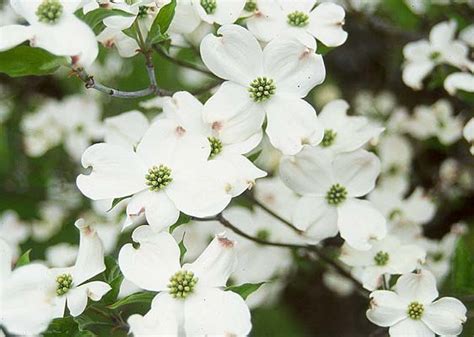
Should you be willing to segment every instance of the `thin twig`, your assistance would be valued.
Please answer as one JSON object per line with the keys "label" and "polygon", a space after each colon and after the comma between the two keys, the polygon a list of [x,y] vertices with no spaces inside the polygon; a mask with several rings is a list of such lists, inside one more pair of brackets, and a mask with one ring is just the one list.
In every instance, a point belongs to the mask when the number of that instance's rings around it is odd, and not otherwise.
{"label": "thin twig", "polygon": [[220,213],[214,217],[208,218],[193,218],[194,220],[201,221],[212,221],[217,220],[224,226],[232,230],[236,234],[254,242],[264,245],[286,248],[295,249],[302,249],[309,250],[315,253],[319,259],[334,268],[337,272],[351,281],[365,298],[367,297],[367,290],[363,288],[362,284],[350,274],[347,270],[334,260],[318,247],[314,245],[303,245],[287,243],[273,242],[254,237],[244,232],[235,226]]}
{"label": "thin twig", "polygon": [[200,72],[209,76],[216,77],[213,73],[196,65],[182,60],[176,59],[172,57],[167,54],[158,46],[154,45],[153,48],[158,54],[167,60],[180,66]]}

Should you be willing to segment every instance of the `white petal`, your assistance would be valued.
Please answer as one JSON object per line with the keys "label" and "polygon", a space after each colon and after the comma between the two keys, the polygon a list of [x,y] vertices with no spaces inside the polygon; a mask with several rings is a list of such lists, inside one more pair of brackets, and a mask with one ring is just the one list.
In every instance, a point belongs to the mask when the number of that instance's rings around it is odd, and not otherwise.
{"label": "white petal", "polygon": [[217,235],[197,259],[192,263],[184,265],[183,269],[194,272],[199,279],[198,283],[199,287],[222,287],[226,286],[227,281],[232,272],[234,271],[237,265],[237,257],[235,249],[235,242],[228,239],[223,235]]}
{"label": "white petal", "polygon": [[393,268],[394,273],[399,274],[403,274],[408,273],[414,270],[419,264],[424,262],[426,255],[425,250],[418,246],[414,245],[403,245],[398,247],[395,252],[391,254],[389,264],[391,268]]}
{"label": "white petal", "polygon": [[144,213],[147,221],[154,231],[158,232],[172,225],[178,220],[179,212],[174,204],[163,191],[153,191],[147,190],[133,196],[127,206],[127,214],[131,221]]}
{"label": "white petal", "polygon": [[105,270],[104,257],[104,250],[102,242],[94,229],[86,225],[83,219],[76,220],[75,226],[80,229],[80,241],[78,254],[73,272],[73,281],[76,286],[80,284]]}
{"label": "white petal", "polygon": [[415,273],[405,274],[400,277],[397,281],[395,288],[396,292],[402,297],[409,301],[417,301],[423,304],[428,304],[432,302],[438,295],[438,291],[436,285],[436,280],[430,271],[423,270],[419,273]]}
{"label": "white petal", "polygon": [[71,315],[75,317],[79,316],[86,308],[88,299],[86,287],[78,287],[72,289],[68,291],[67,295],[67,305]]}
{"label": "white petal", "polygon": [[315,197],[305,196],[299,200],[295,207],[293,215],[293,222],[295,226],[302,230],[307,231],[306,235],[312,239],[319,241],[334,236],[338,233],[337,220],[337,213],[335,208],[328,205],[324,197]]}
{"label": "white petal", "polygon": [[403,81],[406,85],[416,90],[422,89],[422,82],[425,77],[434,69],[435,64],[429,60],[428,60],[424,62],[410,62],[404,66],[402,75]]}
{"label": "white petal", "polygon": [[297,1],[289,0],[280,0],[279,2],[284,11],[287,12],[300,11],[306,13],[307,13],[314,7],[317,2],[317,0],[301,0]]}
{"label": "white petal", "polygon": [[85,284],[80,287],[85,287],[87,290],[87,297],[94,301],[99,301],[105,294],[111,290],[111,286],[104,282],[98,281],[94,281]]}
{"label": "white petal", "polygon": [[94,200],[124,197],[133,194],[146,188],[145,179],[147,168],[136,153],[119,146],[103,143],[93,145],[86,150],[82,157],[82,165],[86,168],[91,166],[93,171],[88,175],[78,175],[76,182],[78,187],[84,195]]}
{"label": "white petal", "polygon": [[319,122],[314,109],[311,105],[302,99],[290,97],[275,96],[266,104],[266,108],[268,124],[266,130],[268,136],[272,145],[287,155],[294,155],[301,151],[304,145],[316,145],[320,143],[324,134],[323,129]]}
{"label": "white petal", "polygon": [[229,204],[231,197],[231,188],[227,187],[227,172],[233,181],[235,172],[229,164],[222,161],[212,160],[200,165],[196,165],[185,170],[183,170],[173,178],[173,182],[165,189],[168,196],[179,210],[186,214],[198,217],[206,217],[214,215],[223,210]]}
{"label": "white petal", "polygon": [[386,221],[382,214],[369,202],[364,200],[354,199],[350,198],[342,203],[342,205],[338,206],[338,225],[341,237],[353,248],[361,250],[367,250],[371,248],[371,240],[381,240],[386,234]]}
{"label": "white petal", "polygon": [[345,14],[344,10],[341,6],[331,3],[320,3],[310,14],[309,24],[307,28],[310,33],[327,46],[332,47],[340,46],[346,41],[348,34],[344,31],[342,27],[344,23]]}
{"label": "white petal", "polygon": [[211,14],[207,14],[203,7],[201,5],[201,0],[193,0],[193,4],[195,8],[202,20],[210,24],[216,23],[220,25],[227,25],[233,23],[237,20],[245,5],[245,0],[235,0],[231,1],[225,0],[216,0],[216,7],[215,11]]}
{"label": "white petal", "polygon": [[5,51],[10,49],[32,38],[33,34],[31,26],[16,25],[9,25],[7,26],[0,27],[0,51]]}
{"label": "white petal", "polygon": [[166,290],[170,277],[180,270],[179,257],[180,259],[180,252],[177,244],[171,235],[166,232],[154,233],[149,226],[141,226],[136,229],[132,235],[133,240],[140,244],[139,248],[134,248],[132,244],[125,244],[120,251],[118,260],[120,268],[125,278],[141,288],[146,290],[157,291],[162,291]]}
{"label": "white petal", "polygon": [[389,333],[391,337],[408,337],[406,336],[415,337],[434,337],[435,335],[422,321],[416,320],[406,319],[389,328]]}
{"label": "white petal", "polygon": [[[164,164],[173,170],[177,166],[192,166],[200,162],[205,162],[209,156],[210,152],[210,146],[206,137],[197,135],[187,131],[180,125],[176,121],[168,119],[159,119],[152,124],[143,137],[137,148],[137,153],[150,167],[154,165]],[[174,178],[173,171],[171,176]]]}
{"label": "white petal", "polygon": [[229,291],[225,291],[218,289],[206,288],[208,289],[201,289],[186,300],[185,305],[185,330],[187,336],[245,336],[250,333],[251,327],[250,313],[246,303],[239,295]]}
{"label": "white petal", "polygon": [[233,143],[250,137],[261,130],[265,115],[263,106],[252,101],[246,88],[240,85],[230,82],[224,82],[214,95],[205,103],[203,113],[204,120],[207,124],[211,125],[212,131],[223,143]]}
{"label": "white petal", "polygon": [[335,159],[333,163],[335,179],[340,184],[346,188],[349,196],[359,197],[367,194],[374,188],[376,179],[380,173],[380,161],[376,155],[364,150],[359,150],[349,153],[339,154]]}
{"label": "white petal", "polygon": [[128,322],[130,326],[130,331],[134,337],[150,337],[154,336],[167,337],[174,337],[178,336],[179,326],[183,313],[183,303],[174,299],[169,293],[163,292],[154,297],[152,302],[152,306],[149,312],[144,316],[136,314],[129,317]]}
{"label": "white petal", "polygon": [[221,27],[218,31],[219,37],[210,34],[202,40],[200,48],[202,59],[206,66],[215,74],[220,77],[240,84],[246,86],[258,76],[262,74],[262,63],[263,55],[259,44],[252,34],[242,27],[235,25],[227,25]]}
{"label": "white petal", "polygon": [[163,104],[163,111],[166,117],[175,120],[186,129],[198,133],[204,134],[208,131],[204,124],[202,115],[203,105],[200,101],[188,92],[181,91],[175,93],[172,98],[170,97],[165,97]]}
{"label": "white petal", "polygon": [[444,87],[451,95],[455,94],[457,90],[460,90],[468,92],[474,92],[474,75],[469,73],[457,72],[451,74],[447,76],[444,82]]}
{"label": "white petal", "polygon": [[436,47],[441,49],[448,48],[454,38],[456,31],[457,25],[455,20],[451,20],[436,24],[431,30],[429,38],[431,43]]}
{"label": "white petal", "polygon": [[235,196],[239,195],[248,189],[250,190],[256,184],[255,180],[264,177],[268,174],[266,172],[261,170],[254,165],[251,161],[244,156],[240,155],[230,155],[223,155],[219,156],[217,160],[221,160],[225,161],[229,163],[234,167],[236,172],[238,176],[238,181],[234,183],[232,191],[232,195]]}
{"label": "white petal", "polygon": [[149,124],[148,120],[144,115],[144,114],[137,110],[132,110],[113,117],[106,118],[104,121],[105,125],[105,143],[121,146],[133,150],[140,140],[148,128]]}
{"label": "white petal", "polygon": [[280,164],[280,173],[282,181],[291,189],[300,194],[305,194],[322,197],[325,196],[331,185],[335,183],[332,171],[330,154],[326,151],[311,147],[305,147],[298,155],[293,157],[287,156],[283,157]]}
{"label": "white petal", "polygon": [[462,331],[462,324],[466,322],[466,308],[463,303],[456,299],[451,297],[444,297],[434,302],[430,305],[426,306],[421,320],[434,332],[439,335],[459,335]]}
{"label": "white petal", "polygon": [[370,294],[371,299],[370,303],[370,307],[366,314],[368,319],[375,324],[384,327],[391,326],[407,318],[407,304],[395,293],[391,291],[381,290],[379,291],[375,291]]}
{"label": "white petal", "polygon": [[305,97],[312,88],[323,82],[325,75],[325,67],[321,55],[315,54],[315,50],[314,39],[312,45],[309,44],[297,37],[284,36],[273,40],[266,46],[263,53],[265,74],[275,81],[276,89],[276,94],[294,95],[298,97]]}
{"label": "white petal", "polygon": [[246,22],[248,28],[259,41],[268,42],[275,38],[286,26],[286,18],[280,7],[272,1],[258,1],[258,12],[247,19]]}
{"label": "white petal", "polygon": [[13,254],[12,249],[8,243],[2,238],[0,238],[0,288],[2,288],[4,283],[7,279],[11,272],[12,263],[13,259]]}
{"label": "white petal", "polygon": [[[227,154],[231,155],[240,154],[246,154],[257,147],[261,141],[264,133],[260,130],[251,136],[243,139],[234,143],[229,143],[225,144],[222,150],[221,155]],[[223,130],[222,134],[226,134],[224,136],[225,139],[232,138],[237,137],[237,133],[232,133],[232,137]],[[240,132],[238,135],[241,136]],[[249,122],[253,122],[249,120]]]}
{"label": "white petal", "polygon": [[188,34],[193,32],[200,24],[201,20],[193,5],[190,0],[182,0],[176,3],[175,14],[169,29],[172,32],[183,34]]}
{"label": "white petal", "polygon": [[36,13],[38,6],[41,4],[42,0],[11,0],[10,3],[11,7],[15,10],[16,13],[23,17],[31,24],[37,22],[38,20]]}

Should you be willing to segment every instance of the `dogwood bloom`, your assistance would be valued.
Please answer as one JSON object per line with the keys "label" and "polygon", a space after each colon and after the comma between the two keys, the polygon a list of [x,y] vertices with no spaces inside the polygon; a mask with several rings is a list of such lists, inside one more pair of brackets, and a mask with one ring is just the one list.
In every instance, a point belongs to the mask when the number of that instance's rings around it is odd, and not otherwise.
{"label": "dogwood bloom", "polygon": [[132,239],[140,246],[136,248],[131,244],[124,245],[119,254],[119,265],[126,279],[143,289],[160,292],[153,300],[150,311],[145,315],[132,315],[128,321],[131,332],[136,337],[153,335],[214,336],[246,336],[251,330],[250,312],[243,299],[235,293],[223,290],[230,275],[236,267],[237,262],[234,248],[235,243],[221,235],[216,236],[195,262],[180,266],[180,249],[171,235],[165,232],[156,233],[146,226],[140,226],[133,232]]}
{"label": "dogwood bloom", "polygon": [[[323,132],[313,107],[302,99],[314,86],[324,81],[325,71],[322,57],[314,53],[316,46],[314,40],[288,36],[273,40],[262,50],[258,42],[248,30],[236,25],[225,25],[218,30],[219,36],[209,35],[204,38],[201,44],[201,53],[203,61],[214,74],[226,80],[212,97],[205,103],[204,114],[208,116],[224,116],[230,124],[249,118],[259,122],[254,124],[259,128],[267,115],[267,125],[266,132],[272,144],[286,154],[295,154],[301,150],[304,144],[316,145],[323,139]],[[249,134],[255,133],[257,129],[248,129]]]}
{"label": "dogwood bloom", "polygon": [[46,287],[48,280],[48,271],[47,267],[40,264],[32,263],[12,270],[11,266],[13,253],[8,243],[0,238],[0,302],[1,306],[0,317],[0,325],[8,330],[11,334],[20,335],[33,335],[38,334],[46,330],[53,317],[53,305]]}
{"label": "dogwood bloom", "polygon": [[429,40],[422,40],[409,43],[404,47],[403,52],[405,60],[402,77],[405,84],[413,89],[418,90],[422,88],[422,81],[437,65],[445,63],[461,69],[472,67],[468,58],[469,48],[461,41],[454,39],[457,26],[455,20],[450,21],[442,22],[434,26],[430,33]]}
{"label": "dogwood bloom", "polygon": [[[235,121],[231,122],[225,116],[205,115],[202,103],[188,92],[176,92],[173,97],[165,100],[163,104],[163,112],[166,117],[175,120],[185,129],[208,138],[211,149],[210,158],[217,161],[222,161],[233,167],[239,177],[237,182],[233,183],[232,195],[237,196],[247,189],[252,188],[255,184],[255,180],[266,175],[266,172],[259,169],[248,159],[244,155],[256,147],[260,141],[262,136],[259,121],[251,118],[245,118],[239,122]],[[255,133],[249,135],[248,130],[255,130]]]}
{"label": "dogwood bloom", "polygon": [[345,14],[344,10],[341,6],[331,3],[322,3],[315,7],[317,0],[296,1],[288,0],[273,1],[250,1],[255,8],[251,8],[250,5],[245,6],[254,14],[246,20],[248,29],[254,34],[257,39],[265,42],[269,42],[279,35],[285,34],[304,33],[316,38],[327,46],[332,47],[340,46],[346,41],[348,34],[343,29]]}
{"label": "dogwood bloom", "polygon": [[208,160],[211,153],[211,146],[206,138],[186,130],[175,121],[168,119],[159,119],[149,127],[136,149],[105,143],[94,144],[83,153],[82,163],[85,168],[92,167],[90,174],[77,176],[77,185],[83,194],[94,200],[118,198],[132,196],[127,208],[128,219],[124,226],[132,225],[134,217],[144,214],[149,224],[156,230],[161,230],[171,225],[177,221],[180,211],[193,216],[204,217],[216,214],[223,210],[231,199],[228,175],[235,174],[234,170],[222,161]]}
{"label": "dogwood bloom", "polygon": [[371,248],[371,241],[384,238],[386,231],[386,222],[383,216],[369,201],[358,199],[371,191],[380,172],[380,162],[375,155],[364,150],[359,150],[334,156],[325,149],[307,147],[297,155],[293,157],[287,156],[282,159],[280,169],[281,178],[289,187],[302,196],[294,210],[293,217],[293,224],[305,233],[311,241],[317,241],[334,236],[339,232],[341,236],[351,247],[361,250],[367,250]]}
{"label": "dogwood bloom", "polygon": [[359,276],[365,288],[369,290],[375,290],[383,284],[383,276],[387,275],[404,274],[413,271],[419,264],[424,262],[426,253],[422,248],[412,244],[404,244],[395,237],[387,235],[384,239],[374,242],[371,249],[367,251],[362,251],[354,249],[346,244],[343,245],[340,257],[341,261],[350,266],[355,267],[354,273]]}
{"label": "dogwood bloom", "polygon": [[108,27],[106,27],[97,37],[97,39],[101,44],[107,48],[116,48],[120,56],[126,58],[132,57],[136,55],[140,49],[136,40],[128,36],[120,30]]}
{"label": "dogwood bloom", "polygon": [[442,144],[449,145],[455,142],[461,138],[462,134],[463,121],[461,116],[454,116],[452,105],[447,100],[441,99],[431,106],[422,105],[415,107],[413,119],[407,124],[407,129],[410,133],[410,134],[419,139],[426,139],[430,137],[437,137]]}
{"label": "dogwood bloom", "polygon": [[334,153],[349,152],[356,150],[360,148],[371,139],[376,137],[385,129],[370,123],[366,117],[358,116],[347,116],[347,111],[349,107],[348,103],[343,100],[334,100],[324,106],[319,115],[319,120],[324,129],[324,137],[319,146],[329,150]]}
{"label": "dogwood bloom", "polygon": [[54,302],[54,317],[63,317],[66,304],[71,315],[75,317],[81,314],[86,309],[88,298],[94,301],[99,301],[111,288],[107,283],[99,281],[85,282],[87,281],[105,270],[104,257],[104,250],[100,239],[94,229],[87,225],[82,218],[75,222],[75,226],[80,230],[80,243],[76,261],[73,267],[65,268],[52,268],[49,274],[51,279],[49,289]]}
{"label": "dogwood bloom", "polygon": [[435,335],[456,336],[462,332],[462,325],[466,320],[466,307],[457,299],[450,297],[444,297],[434,301],[439,295],[436,286],[436,280],[430,272],[423,270],[421,272],[402,275],[396,283],[394,291],[378,290],[371,293],[370,307],[366,314],[368,319],[375,324],[384,327],[389,327],[389,333],[391,337],[434,337]]}
{"label": "dogwood bloom", "polygon": [[28,22],[29,26],[19,25],[9,25],[0,27],[0,51],[8,50],[28,40],[31,46],[44,49],[55,55],[73,57],[73,64],[77,63],[82,66],[88,66],[92,64],[98,55],[98,48],[94,32],[88,25],[77,18],[74,13],[78,8],[81,2],[80,0],[11,0],[10,4],[14,10]]}
{"label": "dogwood bloom", "polygon": [[157,3],[153,0],[135,0],[131,1],[125,0],[114,0],[107,4],[108,8],[122,11],[127,13],[130,15],[114,15],[106,17],[103,21],[104,25],[115,30],[123,30],[129,28],[138,18],[138,22],[143,34],[147,33],[152,23],[155,16],[159,10]]}
{"label": "dogwood bloom", "polygon": [[463,134],[464,138],[471,144],[471,149],[470,147],[471,154],[473,154],[474,156],[474,118],[471,118],[465,126],[464,125]]}
{"label": "dogwood bloom", "polygon": [[244,0],[235,0],[231,1],[225,0],[179,0],[177,3],[173,20],[170,27],[171,31],[182,34],[188,34],[193,32],[199,27],[201,23],[205,23],[209,25],[216,23],[220,25],[224,25],[234,23],[239,17],[245,5],[246,1]]}

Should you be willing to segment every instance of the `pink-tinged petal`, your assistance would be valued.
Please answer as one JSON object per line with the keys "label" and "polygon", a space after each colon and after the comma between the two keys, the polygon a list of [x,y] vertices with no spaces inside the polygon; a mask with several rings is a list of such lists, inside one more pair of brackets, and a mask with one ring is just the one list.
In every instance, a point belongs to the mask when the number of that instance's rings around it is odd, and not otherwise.
{"label": "pink-tinged petal", "polygon": [[346,41],[348,34],[343,30],[343,26],[345,17],[345,11],[341,6],[331,3],[320,3],[310,14],[309,24],[307,28],[308,31],[326,46],[333,47],[340,46]]}
{"label": "pink-tinged petal", "polygon": [[370,302],[370,307],[366,313],[368,319],[373,323],[383,327],[389,327],[407,318],[407,303],[403,300],[395,293],[391,291],[382,290],[378,291],[375,291],[370,294],[371,301]]}
{"label": "pink-tinged petal", "polygon": [[262,75],[263,65],[262,67],[263,54],[259,44],[253,35],[243,27],[235,25],[227,25],[221,27],[218,31],[219,36],[209,35],[202,40],[200,48],[203,61],[208,68],[215,74],[221,78],[235,82],[247,87],[257,76]]}
{"label": "pink-tinged petal", "polygon": [[292,97],[274,96],[266,105],[267,119],[268,123],[266,132],[273,146],[288,155],[294,155],[301,151],[304,145],[316,145],[320,143],[324,134],[323,129],[317,118],[316,112],[312,106],[302,99]]}
{"label": "pink-tinged petal", "polygon": [[82,164],[84,168],[92,167],[91,173],[87,175],[82,174],[78,176],[76,182],[79,189],[82,193],[93,200],[118,198],[131,195],[147,188],[145,181],[145,176],[147,172],[147,168],[137,154],[132,151],[119,146],[103,143],[93,145],[86,150],[82,157]]}
{"label": "pink-tinged petal", "polygon": [[237,266],[237,255],[235,249],[235,242],[228,239],[224,234],[221,234],[216,236],[201,254],[194,262],[183,266],[184,270],[192,271],[199,278],[198,285],[199,289],[211,287],[222,287],[226,286],[227,281],[230,276]]}
{"label": "pink-tinged petal", "polygon": [[141,288],[146,290],[157,291],[163,291],[167,289],[170,277],[180,270],[180,262],[179,264],[180,252],[177,243],[169,233],[165,232],[156,233],[148,226],[143,226],[136,228],[132,235],[132,239],[140,245],[137,249],[131,244],[124,245],[120,251],[118,260],[120,268],[125,278]]}
{"label": "pink-tinged petal", "polygon": [[200,290],[187,298],[184,307],[184,327],[187,336],[247,336],[250,332],[251,326],[250,312],[244,300],[237,294],[230,291],[225,291],[218,289],[206,288]]}
{"label": "pink-tinged petal", "polygon": [[176,93],[171,97],[165,97],[163,103],[163,112],[166,117],[177,121],[184,128],[190,131],[206,135],[209,131],[203,120],[203,104],[195,97],[188,92],[181,91]]}

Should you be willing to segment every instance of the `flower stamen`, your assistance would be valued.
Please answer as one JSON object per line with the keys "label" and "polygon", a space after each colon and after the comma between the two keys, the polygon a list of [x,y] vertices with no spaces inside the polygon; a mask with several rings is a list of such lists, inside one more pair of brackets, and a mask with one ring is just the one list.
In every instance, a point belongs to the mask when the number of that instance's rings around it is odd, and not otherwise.
{"label": "flower stamen", "polygon": [[374,257],[375,264],[378,266],[384,266],[388,263],[389,259],[389,255],[388,253],[383,251],[379,251]]}
{"label": "flower stamen", "polygon": [[326,199],[329,205],[338,205],[345,201],[347,197],[347,191],[345,187],[337,183],[331,186],[326,195]]}
{"label": "flower stamen", "polygon": [[220,153],[221,153],[223,147],[222,143],[218,138],[210,136],[208,139],[209,142],[211,147],[211,151],[209,157],[211,159],[218,155]]}
{"label": "flower stamen", "polygon": [[417,320],[421,319],[422,316],[424,311],[424,307],[423,304],[420,303],[415,301],[415,302],[410,303],[407,310],[407,313],[410,318],[414,320]]}
{"label": "flower stamen", "polygon": [[194,276],[194,272],[182,270],[176,273],[170,278],[168,286],[167,286],[171,295],[175,298],[180,298],[184,299],[191,293],[194,291],[194,288],[198,281],[198,278]]}
{"label": "flower stamen", "polygon": [[207,14],[212,14],[215,12],[217,5],[217,4],[216,0],[201,0],[200,3],[203,8]]}
{"label": "flower stamen", "polygon": [[336,139],[337,133],[331,129],[326,129],[324,132],[324,136],[322,141],[321,142],[321,146],[324,147],[328,147],[332,145]]}
{"label": "flower stamen", "polygon": [[72,288],[73,280],[71,275],[69,274],[62,274],[57,277],[56,280],[57,285],[56,289],[56,293],[59,297],[65,294]]}
{"label": "flower stamen", "polygon": [[297,27],[302,27],[306,26],[309,22],[309,17],[306,13],[299,11],[295,11],[293,12],[288,14],[287,19],[288,24]]}
{"label": "flower stamen", "polygon": [[248,90],[252,99],[256,102],[260,102],[264,101],[268,99],[275,93],[276,87],[273,80],[265,77],[258,77],[250,83]]}
{"label": "flower stamen", "polygon": [[49,24],[53,24],[57,22],[61,16],[63,11],[63,6],[59,0],[44,0],[38,7],[36,11],[37,16],[39,21],[45,23]]}
{"label": "flower stamen", "polygon": [[146,179],[146,183],[152,191],[158,191],[165,188],[168,184],[172,182],[171,172],[170,168],[164,165],[160,165],[158,166],[154,166],[148,170],[148,174],[146,174],[145,179]]}

